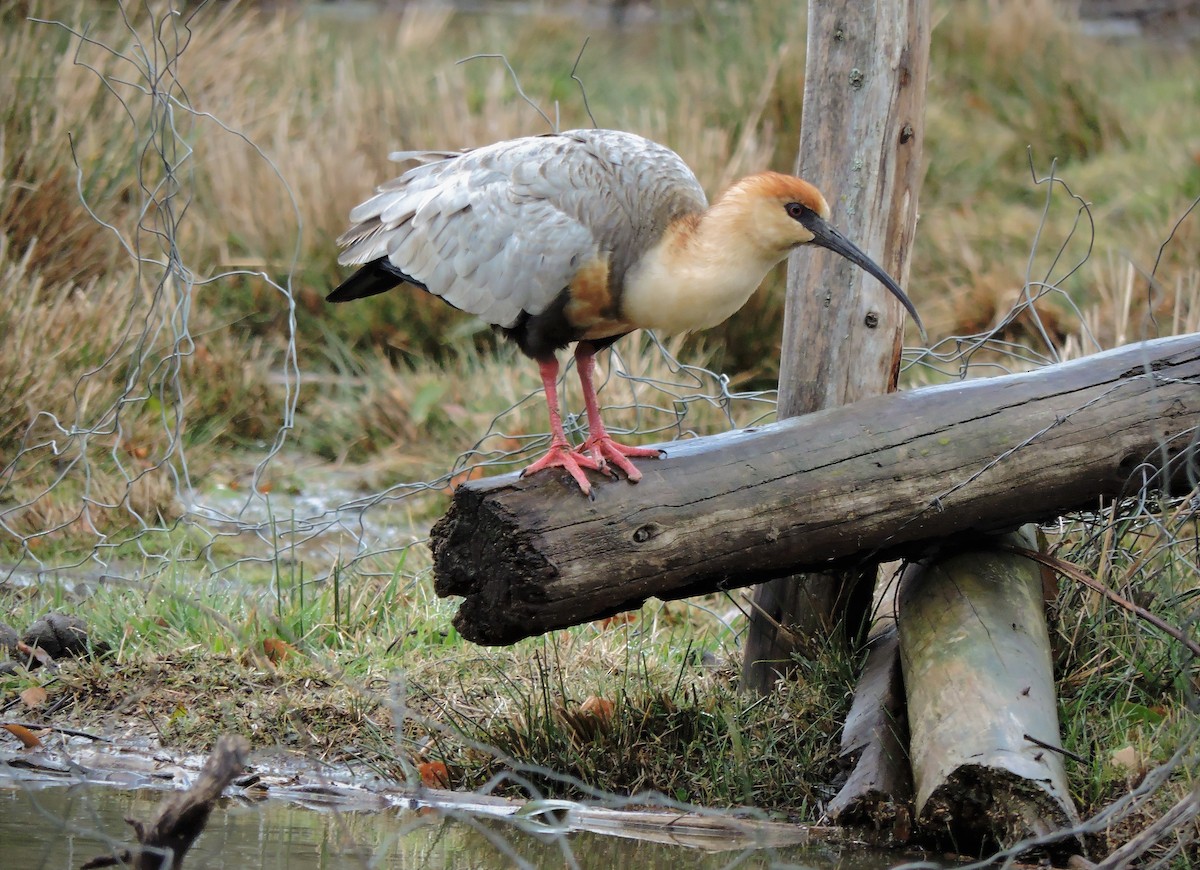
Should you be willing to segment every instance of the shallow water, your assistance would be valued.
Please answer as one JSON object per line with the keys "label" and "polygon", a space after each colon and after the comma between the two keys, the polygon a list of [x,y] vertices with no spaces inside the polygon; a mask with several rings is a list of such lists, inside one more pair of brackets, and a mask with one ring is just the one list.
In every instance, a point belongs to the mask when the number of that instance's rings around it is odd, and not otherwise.
{"label": "shallow water", "polygon": [[[860,848],[814,846],[713,851],[592,833],[532,833],[507,820],[427,809],[365,812],[321,810],[273,800],[252,803],[226,800],[215,808],[205,830],[186,857],[184,868],[318,868],[393,867],[438,868],[578,867],[585,868],[756,868],[780,866],[848,870],[875,870],[900,863],[898,855]],[[152,818],[165,792],[158,790],[125,791],[89,785],[30,787],[0,787],[0,866],[19,868],[75,868],[91,858],[129,845],[130,835],[124,817]]]}

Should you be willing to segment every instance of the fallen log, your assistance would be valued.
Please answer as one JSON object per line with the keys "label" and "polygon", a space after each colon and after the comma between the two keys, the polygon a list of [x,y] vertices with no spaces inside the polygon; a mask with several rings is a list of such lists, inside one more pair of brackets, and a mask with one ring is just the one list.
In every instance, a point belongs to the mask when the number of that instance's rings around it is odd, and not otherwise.
{"label": "fallen log", "polygon": [[651,595],[667,600],[758,583],[799,571],[853,565],[863,560],[917,555],[937,540],[962,532],[1005,530],[1074,510],[1094,508],[1100,499],[1138,490],[1156,468],[1185,488],[1200,420],[1200,333],[1145,342],[1035,371],[881,396],[762,427],[665,445],[667,459],[640,464],[644,477],[638,486],[614,480],[595,487],[595,501],[584,499],[563,475],[505,476],[463,484],[432,533],[436,593],[465,596],[453,623],[465,638],[484,644],[502,644],[638,607]]}
{"label": "fallen log", "polygon": [[839,824],[862,822],[872,824],[877,831],[886,832],[891,842],[898,844],[907,842],[911,836],[914,815],[912,774],[909,761],[906,699],[901,669],[897,623],[898,587],[907,563],[896,561],[880,565],[871,611],[873,616],[866,648],[867,654],[853,693],[853,701],[843,726],[839,760],[849,767],[849,774],[836,795],[826,804],[826,814]]}

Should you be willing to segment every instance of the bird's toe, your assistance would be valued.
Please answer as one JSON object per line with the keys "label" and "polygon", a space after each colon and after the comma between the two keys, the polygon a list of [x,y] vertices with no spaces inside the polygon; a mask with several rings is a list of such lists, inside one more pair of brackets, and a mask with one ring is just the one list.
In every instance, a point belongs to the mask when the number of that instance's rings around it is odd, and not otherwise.
{"label": "bird's toe", "polygon": [[594,499],[591,484],[586,475],[584,469],[600,471],[608,470],[589,456],[581,454],[573,450],[565,443],[553,443],[545,455],[521,471],[519,476],[523,478],[551,468],[564,468],[571,476],[584,494]]}
{"label": "bird's toe", "polygon": [[630,458],[661,458],[665,452],[655,448],[645,448],[623,445],[614,441],[611,437],[606,434],[600,437],[589,438],[580,449],[591,456],[597,462],[610,470],[612,465],[621,471],[629,482],[636,483],[643,477]]}

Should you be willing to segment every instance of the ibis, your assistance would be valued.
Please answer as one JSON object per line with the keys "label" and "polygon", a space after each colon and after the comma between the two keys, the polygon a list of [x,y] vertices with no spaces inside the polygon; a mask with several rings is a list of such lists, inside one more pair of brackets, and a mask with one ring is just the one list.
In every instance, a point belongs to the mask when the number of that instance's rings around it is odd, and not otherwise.
{"label": "ibis", "polygon": [[[829,203],[811,183],[789,175],[764,171],[738,180],[710,205],[694,173],[674,151],[641,136],[612,130],[590,129],[513,139],[466,151],[396,152],[392,160],[416,163],[350,212],[351,227],[338,239],[340,264],[360,267],[326,297],[336,303],[369,297],[403,285],[422,289],[498,328],[539,366],[552,431],[549,450],[522,474],[558,467],[567,471],[585,494],[593,495],[587,469],[611,474],[614,466],[632,483],[642,478],[632,459],[660,456],[660,450],[622,445],[609,435],[602,422],[593,380],[595,354],[632,330],[694,331],[720,324],[744,305],[772,267],[800,245],[818,245],[841,255],[879,280],[921,325],[915,308],[895,280],[830,224]],[[590,431],[582,444],[574,449],[564,433],[557,392],[559,364],[555,353],[572,343]]]}

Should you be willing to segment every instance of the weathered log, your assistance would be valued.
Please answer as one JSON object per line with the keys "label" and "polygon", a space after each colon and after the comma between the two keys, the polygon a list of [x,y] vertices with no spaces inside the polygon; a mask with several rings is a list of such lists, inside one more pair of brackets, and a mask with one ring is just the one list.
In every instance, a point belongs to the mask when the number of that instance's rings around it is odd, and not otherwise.
{"label": "weathered log", "polygon": [[869,822],[879,831],[887,831],[893,842],[904,843],[911,835],[913,812],[913,786],[908,754],[908,738],[905,695],[901,670],[896,617],[898,585],[906,563],[896,561],[880,564],[871,610],[872,618],[866,659],[853,694],[853,701],[842,731],[839,759],[853,767],[843,784],[826,808],[827,814],[838,823]]}
{"label": "weathered log", "polygon": [[871,822],[878,830],[887,829],[895,842],[907,842],[911,831],[911,807],[913,787],[907,748],[908,733],[905,711],[905,695],[899,656],[898,632],[894,624],[870,640],[866,663],[855,690],[854,699],[843,729],[841,756],[853,763],[851,774],[825,810],[833,820],[843,824],[852,821]]}
{"label": "weathered log", "polygon": [[[924,172],[922,154],[924,109],[932,12],[928,3],[917,0],[888,0],[855,6],[832,0],[809,0],[803,107],[796,173],[829,191],[837,224],[891,274],[905,285],[917,219],[917,198]],[[905,316],[899,304],[882,292],[876,280],[841,259],[802,253],[789,260],[779,388],[780,419],[842,405],[896,389]],[[822,572],[779,578],[755,588],[744,650],[743,687],[765,692],[795,659],[795,639],[828,634],[822,626],[841,623],[852,641],[864,620],[876,571],[873,563],[847,574]]]}
{"label": "weathered log", "polygon": [[[1045,835],[1080,821],[1070,797],[1062,755],[1049,635],[1045,618],[1040,569],[1035,562],[1011,552],[989,549],[985,538],[979,548],[909,566],[900,591],[899,639],[908,704],[910,743],[918,825],[937,831],[952,830],[957,844],[969,850],[1008,847],[1025,838]],[[1000,539],[1011,546],[1034,547],[1032,528]],[[1073,841],[1067,848],[1075,852],[1079,845]]]}
{"label": "weathered log", "polygon": [[501,644],[638,607],[648,596],[670,599],[748,585],[793,572],[920,553],[935,541],[968,530],[999,530],[1097,505],[1099,498],[1138,488],[1149,469],[1166,465],[1185,487],[1200,415],[1200,333],[1145,342],[1027,373],[890,394],[763,427],[666,445],[667,459],[642,463],[643,482],[608,481],[595,486],[596,500],[585,499],[563,474],[545,473],[524,479],[511,475],[463,484],[432,534],[436,590],[440,596],[466,596],[454,621],[463,636],[480,643]]}

